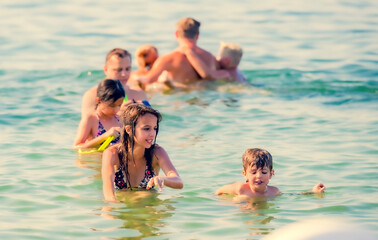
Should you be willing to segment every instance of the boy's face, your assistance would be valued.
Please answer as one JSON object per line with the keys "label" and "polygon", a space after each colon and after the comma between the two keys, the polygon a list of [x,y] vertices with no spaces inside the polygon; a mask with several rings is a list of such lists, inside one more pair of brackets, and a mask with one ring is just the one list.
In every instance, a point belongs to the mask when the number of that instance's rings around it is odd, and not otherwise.
{"label": "boy's face", "polygon": [[144,58],[145,66],[146,67],[152,67],[153,64],[157,58],[158,57],[156,51],[155,51],[152,49],[150,49],[146,54]]}
{"label": "boy's face", "polygon": [[113,55],[104,66],[104,71],[107,79],[118,79],[123,84],[125,84],[129,78],[131,71],[131,59],[128,57],[121,58],[116,55]]}
{"label": "boy's face", "polygon": [[230,58],[226,56],[222,56],[220,53],[217,58],[217,60],[219,64],[221,69],[229,69],[230,67]]}
{"label": "boy's face", "polygon": [[268,167],[266,165],[262,168],[256,169],[258,168],[254,165],[250,166],[248,166],[247,170],[243,170],[243,174],[248,182],[249,185],[252,191],[256,192],[263,193],[266,191],[268,183],[272,176],[274,172],[274,170],[270,171]]}

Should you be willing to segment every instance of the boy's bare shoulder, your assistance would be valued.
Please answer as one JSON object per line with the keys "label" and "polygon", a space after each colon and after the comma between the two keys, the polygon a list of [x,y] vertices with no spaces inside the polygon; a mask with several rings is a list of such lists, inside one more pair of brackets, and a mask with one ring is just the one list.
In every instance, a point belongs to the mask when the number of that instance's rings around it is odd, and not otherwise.
{"label": "boy's bare shoulder", "polygon": [[250,191],[250,188],[248,184],[246,183],[240,182],[236,182],[235,184],[234,182],[235,191],[237,195],[246,195],[248,191],[249,189]]}
{"label": "boy's bare shoulder", "polygon": [[281,191],[279,190],[280,189],[274,186],[268,186],[269,195],[275,196],[281,194]]}
{"label": "boy's bare shoulder", "polygon": [[98,86],[96,85],[86,91],[83,96],[84,97],[96,96],[97,92],[97,90]]}

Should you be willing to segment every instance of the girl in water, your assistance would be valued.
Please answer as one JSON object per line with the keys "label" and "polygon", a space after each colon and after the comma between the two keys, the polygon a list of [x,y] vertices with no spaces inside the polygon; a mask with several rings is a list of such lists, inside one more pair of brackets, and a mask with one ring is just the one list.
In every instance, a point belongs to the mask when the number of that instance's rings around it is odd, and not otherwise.
{"label": "girl in water", "polygon": [[[166,151],[160,146],[155,143],[159,128],[159,123],[161,119],[161,114],[152,108],[138,103],[131,103],[121,110],[121,119],[123,126],[121,132],[121,138],[119,143],[105,150],[102,157],[102,169],[103,191],[104,197],[106,201],[116,201],[115,190],[138,187],[136,188],[149,189],[155,186],[161,191],[164,186],[179,189],[183,188],[183,183],[171,161]],[[160,168],[165,174],[165,176],[159,176]]]}
{"label": "girl in water", "polygon": [[119,80],[105,79],[99,83],[97,90],[97,95],[96,100],[97,104],[94,112],[84,115],[81,120],[78,129],[76,138],[74,142],[74,148],[77,149],[97,147],[109,137],[114,135],[114,139],[111,143],[113,144],[119,141],[120,130],[122,126],[116,114],[118,113],[125,97],[125,92],[122,85]]}

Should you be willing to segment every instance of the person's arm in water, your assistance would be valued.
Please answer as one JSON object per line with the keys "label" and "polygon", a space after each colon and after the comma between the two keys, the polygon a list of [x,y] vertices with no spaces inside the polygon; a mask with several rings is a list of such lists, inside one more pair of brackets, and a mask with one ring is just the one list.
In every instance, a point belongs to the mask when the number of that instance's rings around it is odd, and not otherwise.
{"label": "person's arm in water", "polygon": [[154,63],[151,69],[143,75],[137,76],[136,77],[138,82],[139,82],[143,85],[149,84],[157,81],[159,77],[163,71],[168,69],[170,65],[171,65],[169,56],[165,55],[166,56],[159,57]]}
{"label": "person's arm in water", "polygon": [[102,165],[101,172],[103,184],[103,193],[105,201],[116,201],[115,193],[114,188],[114,181],[115,177],[114,164],[116,160],[116,147],[112,147],[105,150],[102,157]]}
{"label": "person's arm in water", "polygon": [[312,191],[304,192],[300,193],[304,195],[305,195],[317,193],[323,193],[325,191],[326,187],[323,185],[325,184],[319,183],[317,184],[313,187]]}
{"label": "person's arm in water", "polygon": [[177,171],[171,161],[167,153],[162,147],[156,145],[155,149],[156,159],[157,163],[161,169],[162,169],[166,176],[163,177],[158,175],[151,178],[147,185],[147,189],[149,189],[153,186],[157,186],[160,192],[162,190],[163,186],[165,186],[176,189],[180,189],[183,188],[183,183]]}
{"label": "person's arm in water", "polygon": [[96,147],[102,143],[104,141],[110,136],[118,137],[120,129],[120,127],[113,127],[107,131],[103,134],[97,137],[93,136],[93,132],[94,124],[98,121],[96,117],[93,116],[93,114],[86,114],[81,120],[78,128],[76,137],[74,143],[74,149],[80,149],[85,148]]}
{"label": "person's arm in water", "polygon": [[204,79],[229,79],[232,77],[231,76],[227,70],[216,69],[216,64],[214,63],[207,63],[195,52],[194,48],[191,48],[187,46],[182,46],[181,49],[183,51],[187,58],[190,63],[199,75]]}
{"label": "person's arm in water", "polygon": [[226,194],[234,195],[238,195],[240,191],[240,187],[241,183],[236,182],[236,183],[225,185],[221,187],[217,190],[215,194],[217,195]]}

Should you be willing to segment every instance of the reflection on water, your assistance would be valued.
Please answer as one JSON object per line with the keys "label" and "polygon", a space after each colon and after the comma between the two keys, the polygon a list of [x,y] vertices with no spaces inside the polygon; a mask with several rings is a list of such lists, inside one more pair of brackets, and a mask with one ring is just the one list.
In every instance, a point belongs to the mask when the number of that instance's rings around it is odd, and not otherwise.
{"label": "reflection on water", "polygon": [[[248,215],[248,220],[245,220],[244,223],[248,228],[252,232],[248,233],[253,236],[266,235],[270,233],[274,229],[268,225],[275,218],[268,213],[272,212],[267,210],[274,207],[274,203],[270,202],[265,198],[255,198],[253,199],[249,199],[241,205],[242,213]],[[260,238],[255,238],[258,239]]]}
{"label": "reflection on water", "polygon": [[[242,216],[243,222],[250,231],[249,235],[254,236],[266,235],[270,233],[274,228],[268,226],[270,222],[275,219],[272,213],[276,212],[274,203],[273,198],[257,197],[252,198],[248,197],[233,197],[232,201],[236,202],[239,207],[241,211],[240,215]],[[253,239],[260,239],[261,237],[256,238],[250,238]]]}
{"label": "reflection on water", "polygon": [[[155,190],[145,190],[134,188],[131,190],[124,190],[116,191],[116,197],[120,203],[104,206],[101,210],[101,216],[110,220],[120,219],[123,223],[121,228],[127,230],[128,236],[123,236],[129,239],[140,239],[146,237],[159,236],[166,233],[160,232],[160,229],[165,226],[164,219],[166,219],[173,215],[175,209],[172,205],[173,201],[172,199],[163,200],[159,198],[159,193]],[[84,154],[78,154],[76,161],[76,164],[80,167],[93,170],[95,171],[93,178],[96,179],[101,179],[101,152],[94,152],[96,153]],[[104,231],[104,229],[92,228],[93,231]],[[109,230],[113,231],[116,229],[111,229]]]}
{"label": "reflection on water", "polygon": [[96,171],[94,175],[94,178],[97,179],[101,179],[101,162],[102,152],[92,152],[94,153],[82,154],[78,154],[75,161],[76,165],[83,168],[91,169]]}
{"label": "reflection on water", "polygon": [[165,220],[173,215],[175,209],[171,204],[173,203],[172,199],[162,200],[158,198],[159,194],[155,191],[133,190],[117,191],[117,199],[121,201],[122,203],[115,206],[105,206],[102,210],[102,216],[109,219],[119,219],[123,221],[123,225],[122,228],[130,230],[133,232],[138,231],[140,235],[127,237],[127,239],[139,239],[147,237],[159,236],[165,234],[169,234],[160,231],[165,225]]}

